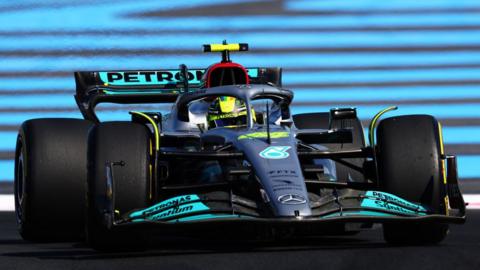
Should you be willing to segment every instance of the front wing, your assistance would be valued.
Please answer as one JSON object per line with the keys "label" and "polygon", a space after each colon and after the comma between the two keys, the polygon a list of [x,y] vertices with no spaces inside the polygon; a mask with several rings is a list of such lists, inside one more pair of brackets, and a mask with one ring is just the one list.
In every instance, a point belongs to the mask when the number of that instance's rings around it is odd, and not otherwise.
{"label": "front wing", "polygon": [[[106,225],[111,228],[150,229],[160,230],[164,232],[174,232],[196,228],[214,230],[222,228],[245,228],[249,227],[254,230],[259,227],[311,229],[319,231],[327,227],[340,226],[351,223],[399,223],[403,222],[414,223],[465,223],[465,207],[458,209],[448,209],[445,214],[432,213],[427,207],[405,200],[392,194],[378,191],[368,191],[346,190],[345,191],[320,198],[310,198],[310,205],[314,214],[310,216],[286,217],[274,217],[265,215],[262,211],[262,207],[258,203],[226,193],[216,192],[201,194],[187,194],[170,198],[148,208],[135,210],[121,215],[111,213],[105,216]],[[461,198],[450,198],[451,201],[461,199]],[[459,205],[458,201],[449,205]]]}

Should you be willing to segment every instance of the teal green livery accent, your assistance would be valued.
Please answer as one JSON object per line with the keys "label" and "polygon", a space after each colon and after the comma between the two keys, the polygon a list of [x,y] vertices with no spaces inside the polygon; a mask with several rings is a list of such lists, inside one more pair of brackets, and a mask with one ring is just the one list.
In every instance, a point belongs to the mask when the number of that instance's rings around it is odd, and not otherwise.
{"label": "teal green livery accent", "polygon": [[119,91],[111,90],[103,90],[104,93],[108,95],[130,95],[128,94],[135,95],[140,95],[145,94],[143,95],[158,94],[177,94],[180,92],[177,90],[173,90],[167,89],[169,90],[145,90],[131,91],[127,91],[117,90]]}
{"label": "teal green livery accent", "polygon": [[[182,82],[180,72],[181,74],[181,70],[164,70],[160,71],[119,71],[99,72],[99,76],[101,81],[106,85],[120,86],[151,85],[158,85],[177,84]],[[189,70],[188,75],[190,84],[199,84],[204,71],[202,68],[198,70]]]}
{"label": "teal green livery accent", "polygon": [[[253,218],[247,216],[227,214],[195,214],[201,212],[211,209],[200,201],[199,195],[193,194],[187,195],[177,196],[163,201],[145,209],[133,212],[129,216],[133,222],[150,221],[160,221],[165,220],[169,222],[185,222],[224,218],[238,219],[239,218]],[[375,191],[367,191],[365,194],[360,206],[366,209],[357,211],[347,211],[332,213],[321,218],[327,218],[347,216],[367,216],[388,217],[401,215],[404,216],[423,216],[427,215],[428,209],[419,204],[410,202],[397,196],[385,192]],[[176,218],[175,217],[188,214],[192,215]]]}
{"label": "teal green livery accent", "polygon": [[194,194],[189,195],[177,196],[161,202],[150,207],[146,209],[134,212],[129,215],[130,218],[133,218],[133,221],[156,220],[160,220],[165,219],[184,214],[201,211],[208,210],[210,208],[201,202],[197,201],[201,198]]}
{"label": "teal green livery accent", "polygon": [[395,195],[389,193],[378,191],[367,191],[365,194],[366,197],[371,197],[371,199],[379,199],[386,202],[395,204],[414,211],[415,212],[427,212],[428,210],[423,206],[419,204],[410,202]]}
{"label": "teal green livery accent", "polygon": [[376,199],[364,198],[361,204],[362,209],[363,208],[378,209],[378,210],[387,211],[399,214],[406,215],[426,215],[426,213],[414,211],[397,205],[380,200]]}
{"label": "teal green livery accent", "polygon": [[198,215],[180,218],[178,219],[168,221],[171,222],[181,222],[196,221],[212,219],[227,218],[235,219],[242,218],[254,218],[252,217],[239,215],[221,214],[201,214],[203,215]]}
{"label": "teal green livery accent", "polygon": [[209,210],[209,207],[208,207],[204,204],[200,202],[196,202],[198,203],[194,203],[182,205],[178,207],[172,208],[169,209],[154,215],[148,216],[144,219],[150,220],[154,220],[152,221],[166,219],[180,215],[197,212],[202,211]]}
{"label": "teal green livery accent", "polygon": [[397,196],[385,192],[375,191],[367,191],[365,194],[360,206],[366,210],[354,211],[350,211],[338,212],[324,216],[323,218],[347,216],[371,216],[386,217],[402,215],[403,216],[426,216],[428,210],[422,205],[410,202]]}
{"label": "teal green livery accent", "polygon": [[258,69],[254,68],[249,68],[251,69],[247,69],[247,73],[249,77],[254,78],[258,77]]}
{"label": "teal green livery accent", "polygon": [[370,211],[364,210],[362,211],[345,211],[340,213],[340,212],[335,213],[324,216],[322,218],[344,217],[347,216],[366,216],[385,217],[391,217],[396,215],[392,214],[380,212]]}
{"label": "teal green livery accent", "polygon": [[[98,72],[100,79],[105,86],[123,86],[168,85],[173,85],[180,84],[183,82],[181,74],[181,70],[177,69],[177,70],[144,71],[118,71]],[[188,78],[189,84],[196,85],[200,85],[205,69],[194,69],[188,71]],[[258,68],[251,68],[247,70],[248,77],[257,78],[259,73]]]}

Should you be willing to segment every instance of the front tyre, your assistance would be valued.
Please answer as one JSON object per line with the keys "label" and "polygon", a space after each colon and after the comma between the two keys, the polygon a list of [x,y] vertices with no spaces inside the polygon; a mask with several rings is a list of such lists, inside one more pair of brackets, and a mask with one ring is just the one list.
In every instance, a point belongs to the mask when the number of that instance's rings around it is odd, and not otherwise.
{"label": "front tyre", "polygon": [[[379,181],[381,190],[401,197],[410,201],[420,203],[430,208],[433,213],[445,215],[447,210],[445,199],[444,167],[442,158],[443,148],[439,124],[434,117],[427,115],[409,115],[388,118],[380,122],[377,131],[377,162]],[[383,225],[384,237],[388,243],[397,244],[435,244],[441,242],[446,236],[448,232],[448,225],[435,223],[427,224],[403,224],[387,223]]]}
{"label": "front tyre", "polygon": [[105,221],[104,213],[108,208],[107,197],[106,164],[113,162],[123,162],[125,166],[114,166],[114,189],[115,211],[119,216],[133,209],[148,207],[152,192],[150,178],[150,154],[149,150],[150,140],[150,133],[147,127],[140,124],[128,122],[106,122],[99,124],[92,129],[89,135],[88,160],[87,218],[86,231],[89,245],[98,250],[105,250],[132,249],[139,241],[141,236],[127,231],[120,231],[116,228],[109,229]]}

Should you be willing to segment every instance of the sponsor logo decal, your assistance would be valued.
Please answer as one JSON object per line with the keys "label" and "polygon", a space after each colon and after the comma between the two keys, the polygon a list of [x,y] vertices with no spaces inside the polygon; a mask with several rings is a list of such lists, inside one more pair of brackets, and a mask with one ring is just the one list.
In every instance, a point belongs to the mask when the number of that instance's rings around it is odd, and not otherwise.
{"label": "sponsor logo decal", "polygon": [[269,147],[268,147],[259,153],[259,156],[266,159],[284,159],[289,157],[289,153],[287,151],[292,147],[288,146],[271,146]]}
{"label": "sponsor logo decal", "polygon": [[387,211],[400,214],[411,215],[425,215],[426,209],[420,205],[414,204],[400,198],[394,195],[389,194],[381,192],[373,191],[368,191],[365,195],[369,197],[362,200],[361,207],[365,207]]}
{"label": "sponsor logo decal", "polygon": [[192,202],[200,199],[197,195],[192,194],[190,195],[178,196],[161,202],[153,206],[143,210],[134,212],[129,216],[132,218],[138,217],[137,221],[146,220],[159,220],[183,214],[200,211],[206,210],[210,209],[207,206],[200,202]]}
{"label": "sponsor logo decal", "polygon": [[[167,70],[155,71],[149,70],[151,71],[131,71],[99,72],[99,76],[102,82],[108,85],[160,85],[181,83],[181,70]],[[188,71],[188,77],[189,83],[195,84],[199,84],[202,77],[205,72],[205,69],[193,69]],[[252,68],[247,70],[247,72],[250,77],[258,77],[258,68]]]}
{"label": "sponsor logo decal", "polygon": [[208,210],[209,208],[202,203],[198,202],[199,203],[195,203],[183,205],[175,208],[170,209],[154,215],[153,215],[147,218],[150,220],[159,220],[171,217],[177,216],[183,214],[196,212],[201,211]]}
{"label": "sponsor logo decal", "polygon": [[[253,133],[245,134],[238,137],[239,140],[246,139],[255,139],[266,138],[268,137],[267,132],[255,132]],[[274,139],[279,138],[284,138],[289,137],[289,132],[281,131],[277,131],[279,132],[270,132],[270,137]]]}
{"label": "sponsor logo decal", "polygon": [[299,204],[304,204],[306,203],[306,199],[303,197],[299,195],[293,194],[286,194],[278,197],[278,201],[283,204],[290,204],[294,205]]}
{"label": "sponsor logo decal", "polygon": [[298,178],[298,175],[295,170],[279,169],[277,170],[270,170],[268,173],[271,178]]}
{"label": "sponsor logo decal", "polygon": [[[165,70],[163,71],[139,71],[117,72],[99,72],[100,79],[105,83],[109,85],[130,85],[169,84],[173,84],[180,83],[181,74],[180,70]],[[188,73],[188,79],[190,83],[199,83],[202,76],[203,76],[204,70],[189,70]]]}
{"label": "sponsor logo decal", "polygon": [[233,118],[238,116],[242,116],[247,114],[247,111],[242,111],[237,113],[238,112],[223,113],[219,115],[209,115],[208,118],[209,121],[213,121],[215,120],[229,118]]}
{"label": "sponsor logo decal", "polygon": [[408,208],[417,209],[417,211],[427,211],[427,209],[421,205],[410,202],[392,194],[376,191],[367,191],[365,195],[365,196],[377,198],[388,202],[394,203],[398,205],[403,206]]}

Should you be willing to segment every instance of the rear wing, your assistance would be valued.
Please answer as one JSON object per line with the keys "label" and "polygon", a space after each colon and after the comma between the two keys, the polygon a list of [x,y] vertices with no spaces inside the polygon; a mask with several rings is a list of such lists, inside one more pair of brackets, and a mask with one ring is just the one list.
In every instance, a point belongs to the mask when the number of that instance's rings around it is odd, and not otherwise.
{"label": "rear wing", "polygon": [[[171,103],[175,102],[178,96],[185,92],[193,92],[203,87],[202,77],[207,69],[189,69],[184,77],[188,77],[188,85],[183,78],[186,70],[176,69],[170,69],[168,70],[94,71],[95,72],[84,71],[75,73],[76,90],[75,99],[80,110],[84,118],[98,123],[99,121],[95,113],[95,108],[97,104],[106,102],[109,103],[132,104],[145,103]],[[247,69],[251,84],[264,84],[271,83],[277,86],[281,87],[281,68],[272,68],[255,67]]]}

